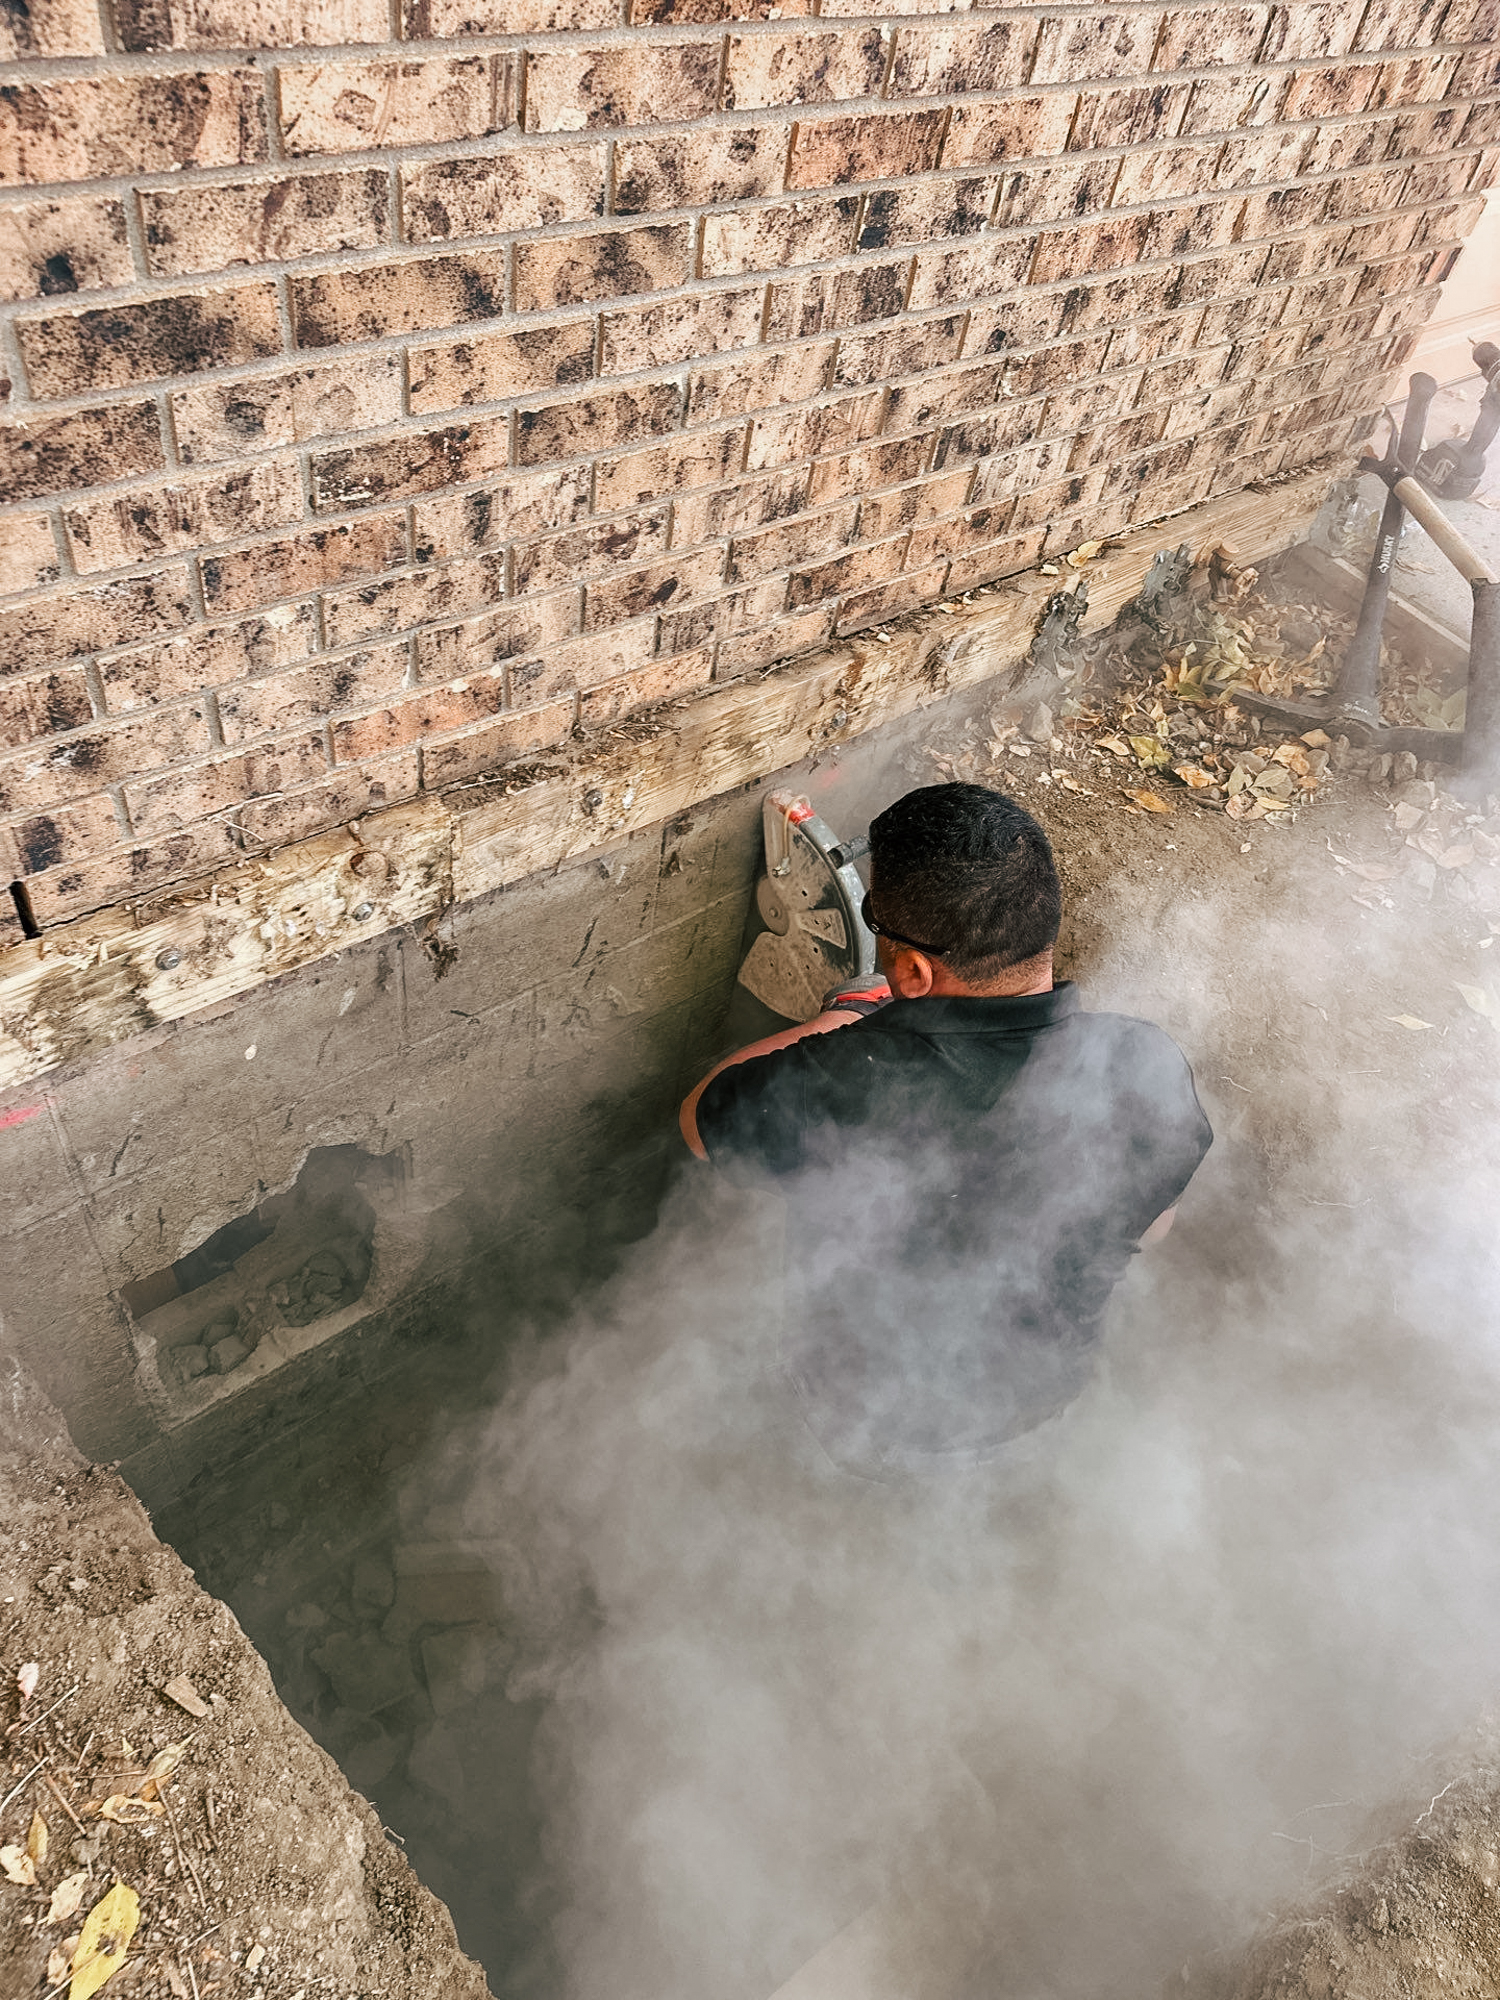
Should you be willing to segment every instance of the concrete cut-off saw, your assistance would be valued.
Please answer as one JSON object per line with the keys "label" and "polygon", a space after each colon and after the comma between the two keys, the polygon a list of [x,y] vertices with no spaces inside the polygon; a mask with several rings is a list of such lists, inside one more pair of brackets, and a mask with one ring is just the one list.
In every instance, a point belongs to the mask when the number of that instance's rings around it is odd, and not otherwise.
{"label": "concrete cut-off saw", "polygon": [[864,885],[852,864],[870,850],[863,836],[841,842],[804,796],[775,790],[762,805],[766,871],[756,885],[756,906],[765,928],[752,943],[738,975],[739,983],[767,1009],[788,1021],[803,1022],[817,1017],[829,992],[877,977],[876,940],[860,916]]}

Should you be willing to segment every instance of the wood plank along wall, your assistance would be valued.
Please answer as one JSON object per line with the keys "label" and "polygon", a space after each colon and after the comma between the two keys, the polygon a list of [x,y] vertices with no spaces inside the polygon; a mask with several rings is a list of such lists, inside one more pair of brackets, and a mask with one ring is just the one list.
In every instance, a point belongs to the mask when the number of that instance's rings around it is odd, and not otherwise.
{"label": "wood plank along wall", "polygon": [[525,757],[651,702],[743,675],[1109,531],[1343,451],[1369,424],[1500,164],[1500,0],[973,8],[909,0],[12,0],[0,23],[0,394],[0,862],[45,927]]}

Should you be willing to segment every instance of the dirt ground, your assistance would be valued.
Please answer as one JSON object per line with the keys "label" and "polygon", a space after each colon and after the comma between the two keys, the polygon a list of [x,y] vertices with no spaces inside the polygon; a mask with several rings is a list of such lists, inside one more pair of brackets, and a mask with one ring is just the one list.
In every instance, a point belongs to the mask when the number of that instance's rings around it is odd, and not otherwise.
{"label": "dirt ground", "polygon": [[[227,1608],[202,1592],[179,1559],[156,1539],[143,1509],[117,1476],[80,1458],[50,1408],[14,1375],[0,1400],[0,1664],[0,1786],[0,1989],[8,1998],[90,1992],[89,1972],[109,1971],[109,2000],[481,2000],[487,1990],[482,1972],[460,1952],[447,1911],[418,1881],[372,1811],[280,1704],[266,1668]],[[118,1970],[86,1929],[89,1914],[119,1882],[139,1898],[139,1922]]]}

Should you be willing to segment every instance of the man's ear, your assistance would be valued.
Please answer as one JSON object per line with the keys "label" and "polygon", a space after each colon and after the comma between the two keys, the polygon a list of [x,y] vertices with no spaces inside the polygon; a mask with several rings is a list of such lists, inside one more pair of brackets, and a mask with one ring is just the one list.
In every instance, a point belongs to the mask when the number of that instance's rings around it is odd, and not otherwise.
{"label": "man's ear", "polygon": [[886,974],[893,993],[900,999],[917,999],[928,996],[934,983],[934,968],[931,960],[924,954],[905,947],[899,947],[894,954]]}

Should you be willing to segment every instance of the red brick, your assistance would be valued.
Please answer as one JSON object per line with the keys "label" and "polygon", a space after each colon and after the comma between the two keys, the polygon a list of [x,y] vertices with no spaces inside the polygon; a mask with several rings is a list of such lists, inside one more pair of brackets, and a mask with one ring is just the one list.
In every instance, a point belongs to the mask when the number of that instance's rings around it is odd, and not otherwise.
{"label": "red brick", "polygon": [[764,298],[763,284],[722,290],[693,292],[658,305],[633,308],[600,316],[601,375],[622,374],[694,360],[703,355],[752,346],[760,340]]}
{"label": "red brick", "polygon": [[172,566],[143,576],[82,588],[76,586],[20,601],[0,613],[0,654],[9,672],[48,667],[75,657],[181,628],[194,616],[186,571],[182,566]]}
{"label": "red brick", "polygon": [[752,357],[693,371],[689,378],[688,415],[690,423],[711,422],[748,411],[811,399],[827,387],[836,344],[831,341],[818,341],[794,347],[765,350]]}
{"label": "red brick", "polygon": [[406,520],[400,511],[302,533],[235,553],[206,558],[201,565],[205,603],[215,612],[249,610],[336,584],[353,576],[372,575],[406,561]]}
{"label": "red brick", "polygon": [[1073,92],[1015,94],[993,103],[958,103],[953,106],[942,160],[946,167],[1055,156],[1067,146],[1078,100]]}
{"label": "red brick", "polygon": [[514,557],[514,591],[518,595],[579,581],[666,550],[670,510],[664,505],[645,512],[615,518],[605,523],[591,522],[516,549]]}
{"label": "red brick", "polygon": [[171,395],[172,425],[180,458],[187,464],[239,460],[254,452],[383,427],[402,416],[402,357],[395,353],[344,355],[337,361],[194,385]]}
{"label": "red brick", "polygon": [[0,682],[0,749],[18,748],[34,739],[77,729],[94,720],[84,669],[72,666],[38,676],[24,676]]}
{"label": "red brick", "polygon": [[460,617],[492,608],[505,596],[505,561],[503,554],[443,563],[413,573],[377,580],[324,596],[324,620],[329,644],[338,648],[375,636]]}
{"label": "red brick", "polygon": [[716,668],[716,679],[723,681],[790,659],[821,646],[833,635],[834,606],[823,606],[782,617],[769,624],[724,640],[720,643]]}
{"label": "red brick", "polygon": [[573,702],[565,700],[545,703],[473,727],[454,736],[423,742],[422,755],[424,789],[431,791],[501,768],[516,757],[562,744],[573,726]]}
{"label": "red brick", "polygon": [[469,337],[409,349],[410,407],[414,415],[502,400],[542,390],[569,386],[590,379],[594,368],[595,322],[589,317],[543,327]]}
{"label": "red brick", "polygon": [[997,184],[993,177],[960,179],[926,179],[904,188],[880,190],[867,196],[858,239],[861,250],[928,243],[942,238],[976,234],[984,228],[993,208]]}
{"label": "red brick", "polygon": [[267,357],[281,350],[281,337],[274,284],[260,283],[230,289],[181,294],[19,322],[16,330],[34,395],[58,397],[187,374]]}
{"label": "red brick", "polygon": [[437,556],[467,553],[569,525],[589,511],[590,479],[587,467],[519,473],[480,492],[446,495],[418,502],[414,509],[413,559],[427,564]]}
{"label": "red brick", "polygon": [[748,200],[782,191],[790,134],[778,126],[744,125],[732,127],[713,127],[652,140],[620,140],[615,149],[614,213],[621,214]]}
{"label": "red brick", "polygon": [[208,747],[206,712],[202,703],[188,703],[153,711],[140,720],[116,722],[61,737],[0,761],[0,812],[43,812],[60,799],[84,796],[147,769],[187,757]]}
{"label": "red brick", "polygon": [[591,632],[649,612],[677,606],[716,587],[723,578],[724,551],[716,547],[694,554],[678,555],[627,574],[585,586],[584,629]]}
{"label": "red brick", "polygon": [[83,197],[59,200],[38,200],[7,207],[0,214],[0,300],[21,300],[129,283],[134,274],[123,205],[113,198]]}
{"label": "red brick", "polygon": [[858,512],[857,503],[850,501],[738,539],[732,543],[728,579],[731,583],[742,583],[797,566],[840,547],[855,539]]}
{"label": "red brick", "polygon": [[225,744],[235,746],[303,726],[340,711],[361,707],[403,689],[411,656],[408,642],[403,641],[333,658],[321,658],[288,671],[250,679],[220,693],[218,704]]}
{"label": "red brick", "polygon": [[890,262],[864,262],[851,271],[814,274],[769,286],[765,338],[772,342],[804,337],[894,316],[904,308],[911,274],[911,258]]}
{"label": "red brick", "polygon": [[285,527],[302,519],[301,471],[294,460],[267,460],[236,470],[100,498],[66,509],[63,518],[76,570],[87,574]]}
{"label": "red brick", "polygon": [[159,777],[125,784],[125,802],[136,834],[154,835],[178,827],[190,827],[211,815],[233,811],[250,798],[296,789],[325,777],[328,769],[322,730],[262,743],[236,753],[220,755]]}
{"label": "red brick", "polygon": [[547,147],[513,145],[480,157],[424,161],[403,166],[400,171],[402,210],[407,241],[424,242],[497,234],[590,218],[603,212],[606,156],[603,144]]}
{"label": "red brick", "polygon": [[367,168],[343,172],[316,173],[143,191],[140,197],[148,268],[153,274],[172,276],[212,272],[235,264],[257,264],[318,253],[378,246],[390,240],[388,177],[383,169]]}
{"label": "red brick", "polygon": [[256,618],[223,626],[199,627],[173,638],[107,654],[99,660],[100,677],[108,710],[116,713],[231,684],[256,673],[284,667],[309,657],[318,647],[317,619],[311,604],[282,605]]}
{"label": "red brick", "polygon": [[1116,76],[1143,74],[1149,67],[1160,17],[1153,12],[1105,12],[1044,18],[1041,22],[1029,79],[1032,84],[1078,80],[1096,81]]}
{"label": "red brick", "polygon": [[742,479],[737,484],[710,491],[692,493],[676,501],[673,507],[672,544],[674,550],[694,548],[703,543],[748,533],[761,526],[800,513],[807,507],[808,468],[800,466]]}
{"label": "red brick", "polygon": [[936,166],[947,114],[940,108],[913,112],[846,116],[800,121],[794,129],[792,153],[787,178],[788,189],[814,189],[929,172]]}
{"label": "red brick", "polygon": [[944,317],[906,320],[889,329],[860,336],[844,336],[839,343],[834,379],[837,384],[853,386],[920,374],[957,360],[962,345],[968,316],[961,312]]}
{"label": "red brick", "polygon": [[628,47],[581,49],[571,46],[533,49],[526,58],[525,129],[529,132],[562,132],[593,128],[687,122],[714,110],[721,54],[717,43],[635,44]]}
{"label": "red brick", "polygon": [[497,318],[506,311],[506,254],[502,249],[441,256],[410,257],[394,262],[295,276],[289,282],[294,338],[301,348],[321,348]]}
{"label": "red brick", "polygon": [[1023,17],[975,26],[967,23],[926,26],[900,34],[888,90],[891,97],[960,95],[1001,89],[1024,82],[1037,31],[1034,21]]}
{"label": "red brick", "polygon": [[857,549],[812,568],[795,571],[788,581],[788,605],[792,608],[820,602],[866,586],[887,582],[900,572],[908,537],[903,533],[893,540],[873,547]]}
{"label": "red brick", "polygon": [[42,510],[33,513],[8,515],[4,521],[4,533],[0,540],[0,596],[12,595],[54,582],[60,574],[60,566],[49,515]]}
{"label": "red brick", "polygon": [[[820,33],[801,31],[729,39],[722,105],[729,110],[858,99],[877,95],[886,68],[890,31],[873,28]],[[693,115],[674,111],[673,118]]]}
{"label": "red brick", "polygon": [[722,431],[681,437],[662,445],[600,462],[595,471],[595,508],[600,514],[639,505],[662,495],[713,484],[729,476],[741,464],[745,442],[745,426],[738,425]]}
{"label": "red brick", "polygon": [[853,247],[859,199],[853,196],[835,200],[808,200],[710,215],[704,223],[701,266],[704,277],[727,276],[757,271],[779,271],[787,267],[847,254]]}
{"label": "red brick", "polygon": [[603,682],[579,696],[579,721],[585,728],[600,728],[630,713],[658,703],[688,695],[708,685],[713,680],[713,661],[711,649],[700,650],[658,661]]}
{"label": "red brick", "polygon": [[482,613],[451,625],[419,629],[412,642],[419,680],[449,680],[515,660],[522,660],[545,654],[578,632],[582,591],[572,588],[554,593],[529,597],[522,605]]}
{"label": "red brick", "polygon": [[240,837],[250,844],[274,847],[301,841],[326,828],[342,825],[415,795],[419,789],[419,751],[410,747],[389,757],[342,769],[317,784],[244,804],[234,815],[234,825]]}
{"label": "red brick", "polygon": [[94,55],[102,53],[105,47],[97,7],[84,0],[30,0],[25,8],[8,12],[0,24],[0,62],[47,57]]}
{"label": "red brick", "polygon": [[537,311],[589,301],[614,299],[669,289],[683,282],[690,274],[694,232],[691,224],[683,222],[563,238],[548,237],[515,246],[515,303],[520,312]]}
{"label": "red brick", "polygon": [[[80,862],[120,844],[125,830],[112,796],[97,794],[68,804],[59,803],[44,813],[16,820],[0,830],[0,850],[14,874],[28,877],[28,891],[34,891],[36,885],[30,878],[64,864]],[[34,910],[40,921],[45,913],[33,894]]]}
{"label": "red brick", "polygon": [[389,753],[404,745],[488,719],[506,706],[504,668],[473,675],[451,684],[421,688],[388,702],[384,706],[335,722],[332,733],[335,761],[341,765]]}
{"label": "red brick", "polygon": [[507,469],[510,455],[510,418],[500,416],[475,419],[434,431],[405,431],[379,442],[313,454],[308,464],[314,512],[326,513],[406,499],[454,485],[467,483]]}
{"label": "red brick", "polygon": [[377,59],[280,67],[277,74],[283,147],[289,155],[344,152],[482,137],[511,123],[511,57],[477,56]]}
{"label": "red brick", "polygon": [[257,69],[243,68],[193,74],[88,76],[7,87],[0,99],[0,181],[26,183],[70,182],[94,178],[169,171],[188,166],[231,166],[267,159],[263,81]]}
{"label": "red brick", "polygon": [[681,391],[675,383],[652,384],[532,407],[518,412],[516,448],[519,463],[532,464],[575,457],[638,441],[677,428],[681,414]]}

